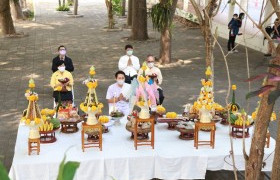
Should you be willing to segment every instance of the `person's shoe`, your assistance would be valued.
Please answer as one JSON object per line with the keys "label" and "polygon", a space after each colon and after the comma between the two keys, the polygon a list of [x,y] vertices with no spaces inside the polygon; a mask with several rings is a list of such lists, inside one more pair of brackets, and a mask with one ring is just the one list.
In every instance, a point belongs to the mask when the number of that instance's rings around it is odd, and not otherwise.
{"label": "person's shoe", "polygon": [[234,53],[238,53],[238,50],[234,49],[236,50],[233,50]]}
{"label": "person's shoe", "polygon": [[269,53],[266,54],[263,55],[267,57],[271,56],[271,54]]}

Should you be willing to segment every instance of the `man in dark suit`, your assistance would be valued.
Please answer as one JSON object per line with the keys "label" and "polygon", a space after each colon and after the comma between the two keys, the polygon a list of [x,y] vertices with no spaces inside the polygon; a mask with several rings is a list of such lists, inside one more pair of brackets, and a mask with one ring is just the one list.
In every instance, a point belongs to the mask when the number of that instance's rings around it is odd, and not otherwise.
{"label": "man in dark suit", "polygon": [[70,72],[73,72],[74,70],[74,68],[71,58],[70,59],[67,55],[66,57],[66,50],[65,46],[62,45],[58,47],[58,51],[59,55],[54,58],[52,62],[52,71],[55,72],[58,70],[58,65],[59,63],[57,62],[61,61],[64,61],[65,67],[66,70]]}

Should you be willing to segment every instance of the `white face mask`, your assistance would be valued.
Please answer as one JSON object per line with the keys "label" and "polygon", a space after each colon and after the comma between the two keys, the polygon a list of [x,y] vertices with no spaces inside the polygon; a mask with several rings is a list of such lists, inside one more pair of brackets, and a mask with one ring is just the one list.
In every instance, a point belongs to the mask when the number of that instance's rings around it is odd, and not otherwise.
{"label": "white face mask", "polygon": [[154,63],[152,62],[148,63],[147,64],[149,68],[150,68],[154,67]]}
{"label": "white face mask", "polygon": [[60,66],[62,67],[58,67],[58,69],[60,72],[64,72],[65,70],[65,66]]}
{"label": "white face mask", "polygon": [[119,85],[123,85],[125,81],[123,80],[117,80],[117,82]]}
{"label": "white face mask", "polygon": [[131,56],[133,54],[133,50],[128,50],[127,53],[128,56]]}
{"label": "white face mask", "polygon": [[60,50],[59,53],[61,55],[65,55],[66,54],[66,50]]}

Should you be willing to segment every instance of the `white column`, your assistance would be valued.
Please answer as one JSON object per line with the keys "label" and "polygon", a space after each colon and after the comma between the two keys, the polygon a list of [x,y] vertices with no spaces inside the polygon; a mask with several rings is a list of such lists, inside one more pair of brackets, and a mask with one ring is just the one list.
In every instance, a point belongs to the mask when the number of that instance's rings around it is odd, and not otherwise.
{"label": "white column", "polygon": [[188,6],[189,0],[183,0],[183,10],[187,12],[188,10]]}
{"label": "white column", "polygon": [[232,19],[234,12],[235,8],[235,4],[231,3],[229,3],[228,6],[229,10],[228,8],[228,22]]}
{"label": "white column", "polygon": [[[271,13],[272,11],[273,13],[273,8],[270,1],[269,0],[265,8],[264,14],[264,18],[262,20],[266,19]],[[265,27],[272,24],[274,21],[275,18],[276,20],[275,16],[271,16],[266,22],[264,25],[264,27]]]}

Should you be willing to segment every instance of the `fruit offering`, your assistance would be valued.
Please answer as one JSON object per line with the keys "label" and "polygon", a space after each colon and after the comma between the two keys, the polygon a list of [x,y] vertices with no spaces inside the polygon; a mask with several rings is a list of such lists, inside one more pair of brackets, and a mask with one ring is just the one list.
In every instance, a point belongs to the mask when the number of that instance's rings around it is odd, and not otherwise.
{"label": "fruit offering", "polygon": [[156,112],[159,114],[163,114],[167,111],[166,110],[162,105],[158,105],[156,108]]}
{"label": "fruit offering", "polygon": [[52,131],[53,129],[54,128],[52,123],[45,122],[45,123],[40,126],[39,127],[39,131],[41,132]]}
{"label": "fruit offering", "polygon": [[177,113],[175,112],[167,112],[166,114],[166,118],[172,118],[173,119],[177,117]]}
{"label": "fruit offering", "polygon": [[99,118],[99,122],[102,124],[104,124],[108,122],[109,122],[109,117],[107,116],[100,116]]}
{"label": "fruit offering", "polygon": [[52,124],[53,124],[53,128],[55,129],[60,128],[60,122],[57,118],[53,118],[48,121]]}
{"label": "fruit offering", "polygon": [[110,114],[111,117],[116,117],[114,118],[118,117],[122,117],[125,115],[123,113],[117,110],[116,111],[112,111]]}
{"label": "fruit offering", "polygon": [[50,116],[54,116],[55,112],[55,111],[56,110],[52,109],[45,108],[41,110],[41,115]]}

